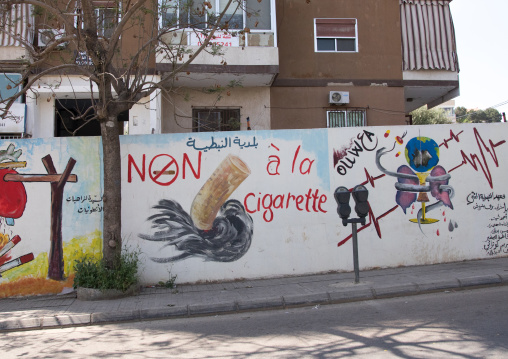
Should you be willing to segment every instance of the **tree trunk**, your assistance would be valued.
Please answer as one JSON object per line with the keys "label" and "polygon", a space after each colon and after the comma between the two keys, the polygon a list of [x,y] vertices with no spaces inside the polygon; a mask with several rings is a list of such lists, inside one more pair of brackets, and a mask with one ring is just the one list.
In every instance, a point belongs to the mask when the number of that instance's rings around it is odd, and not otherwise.
{"label": "tree trunk", "polygon": [[115,259],[121,252],[122,245],[121,236],[121,166],[119,128],[119,123],[116,116],[111,116],[106,119],[101,121],[102,146],[103,150],[104,196],[103,201],[103,257],[106,263],[109,268],[114,268],[115,264]]}

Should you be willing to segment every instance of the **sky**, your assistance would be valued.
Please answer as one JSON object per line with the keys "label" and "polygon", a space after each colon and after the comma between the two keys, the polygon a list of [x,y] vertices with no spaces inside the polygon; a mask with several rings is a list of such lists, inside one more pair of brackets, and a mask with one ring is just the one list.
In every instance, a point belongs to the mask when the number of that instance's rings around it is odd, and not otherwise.
{"label": "sky", "polygon": [[470,108],[485,109],[505,102],[502,106],[495,107],[500,113],[505,112],[508,116],[508,0],[453,0],[450,4],[455,30],[460,71],[459,76],[460,96],[455,99],[455,105]]}

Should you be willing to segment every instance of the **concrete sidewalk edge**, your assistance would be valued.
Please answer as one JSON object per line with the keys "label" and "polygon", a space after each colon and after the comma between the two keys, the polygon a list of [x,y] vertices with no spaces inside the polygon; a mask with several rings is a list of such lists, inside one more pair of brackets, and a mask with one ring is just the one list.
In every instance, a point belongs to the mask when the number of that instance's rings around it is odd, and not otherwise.
{"label": "concrete sidewalk edge", "polygon": [[461,290],[497,286],[508,285],[508,274],[494,274],[490,275],[463,277],[452,280],[435,281],[418,283],[412,282],[393,285],[386,285],[354,287],[338,291],[264,298],[260,299],[241,301],[226,301],[219,303],[189,305],[185,306],[165,307],[126,311],[92,313],[88,314],[67,314],[48,317],[26,318],[11,320],[0,320],[0,332],[11,331],[44,329],[105,324],[110,323],[150,320],[159,320],[176,318],[206,316],[224,314],[231,314],[251,311],[284,309],[289,308],[335,304],[432,293],[449,290]]}

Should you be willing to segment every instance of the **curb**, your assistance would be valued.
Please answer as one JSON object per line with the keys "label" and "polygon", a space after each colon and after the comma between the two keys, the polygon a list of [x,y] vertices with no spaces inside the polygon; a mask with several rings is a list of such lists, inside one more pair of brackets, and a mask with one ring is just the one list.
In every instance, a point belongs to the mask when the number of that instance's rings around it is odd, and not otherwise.
{"label": "curb", "polygon": [[132,310],[133,311],[102,312],[83,314],[58,315],[51,317],[26,318],[0,321],[0,332],[45,329],[105,324],[112,323],[191,317],[205,316],[253,311],[282,309],[344,303],[425,294],[448,290],[463,290],[508,285],[508,275],[495,275],[486,275],[417,283],[404,283],[393,285],[377,285],[343,288],[330,292],[291,295],[241,301],[228,301],[216,303]]}

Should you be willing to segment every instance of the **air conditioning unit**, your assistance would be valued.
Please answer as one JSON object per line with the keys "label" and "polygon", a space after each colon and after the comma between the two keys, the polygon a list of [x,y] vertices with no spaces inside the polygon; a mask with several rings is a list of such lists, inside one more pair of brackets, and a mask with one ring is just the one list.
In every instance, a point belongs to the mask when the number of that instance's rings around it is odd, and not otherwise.
{"label": "air conditioning unit", "polygon": [[[39,29],[38,36],[38,43],[39,47],[46,47],[50,45],[51,43],[60,39],[64,36],[65,36],[65,33],[63,29]],[[65,42],[58,45],[59,48],[65,47],[68,44]]]}
{"label": "air conditioning unit", "polygon": [[349,102],[349,92],[339,91],[330,91],[329,96],[329,103],[332,104],[348,104]]}

